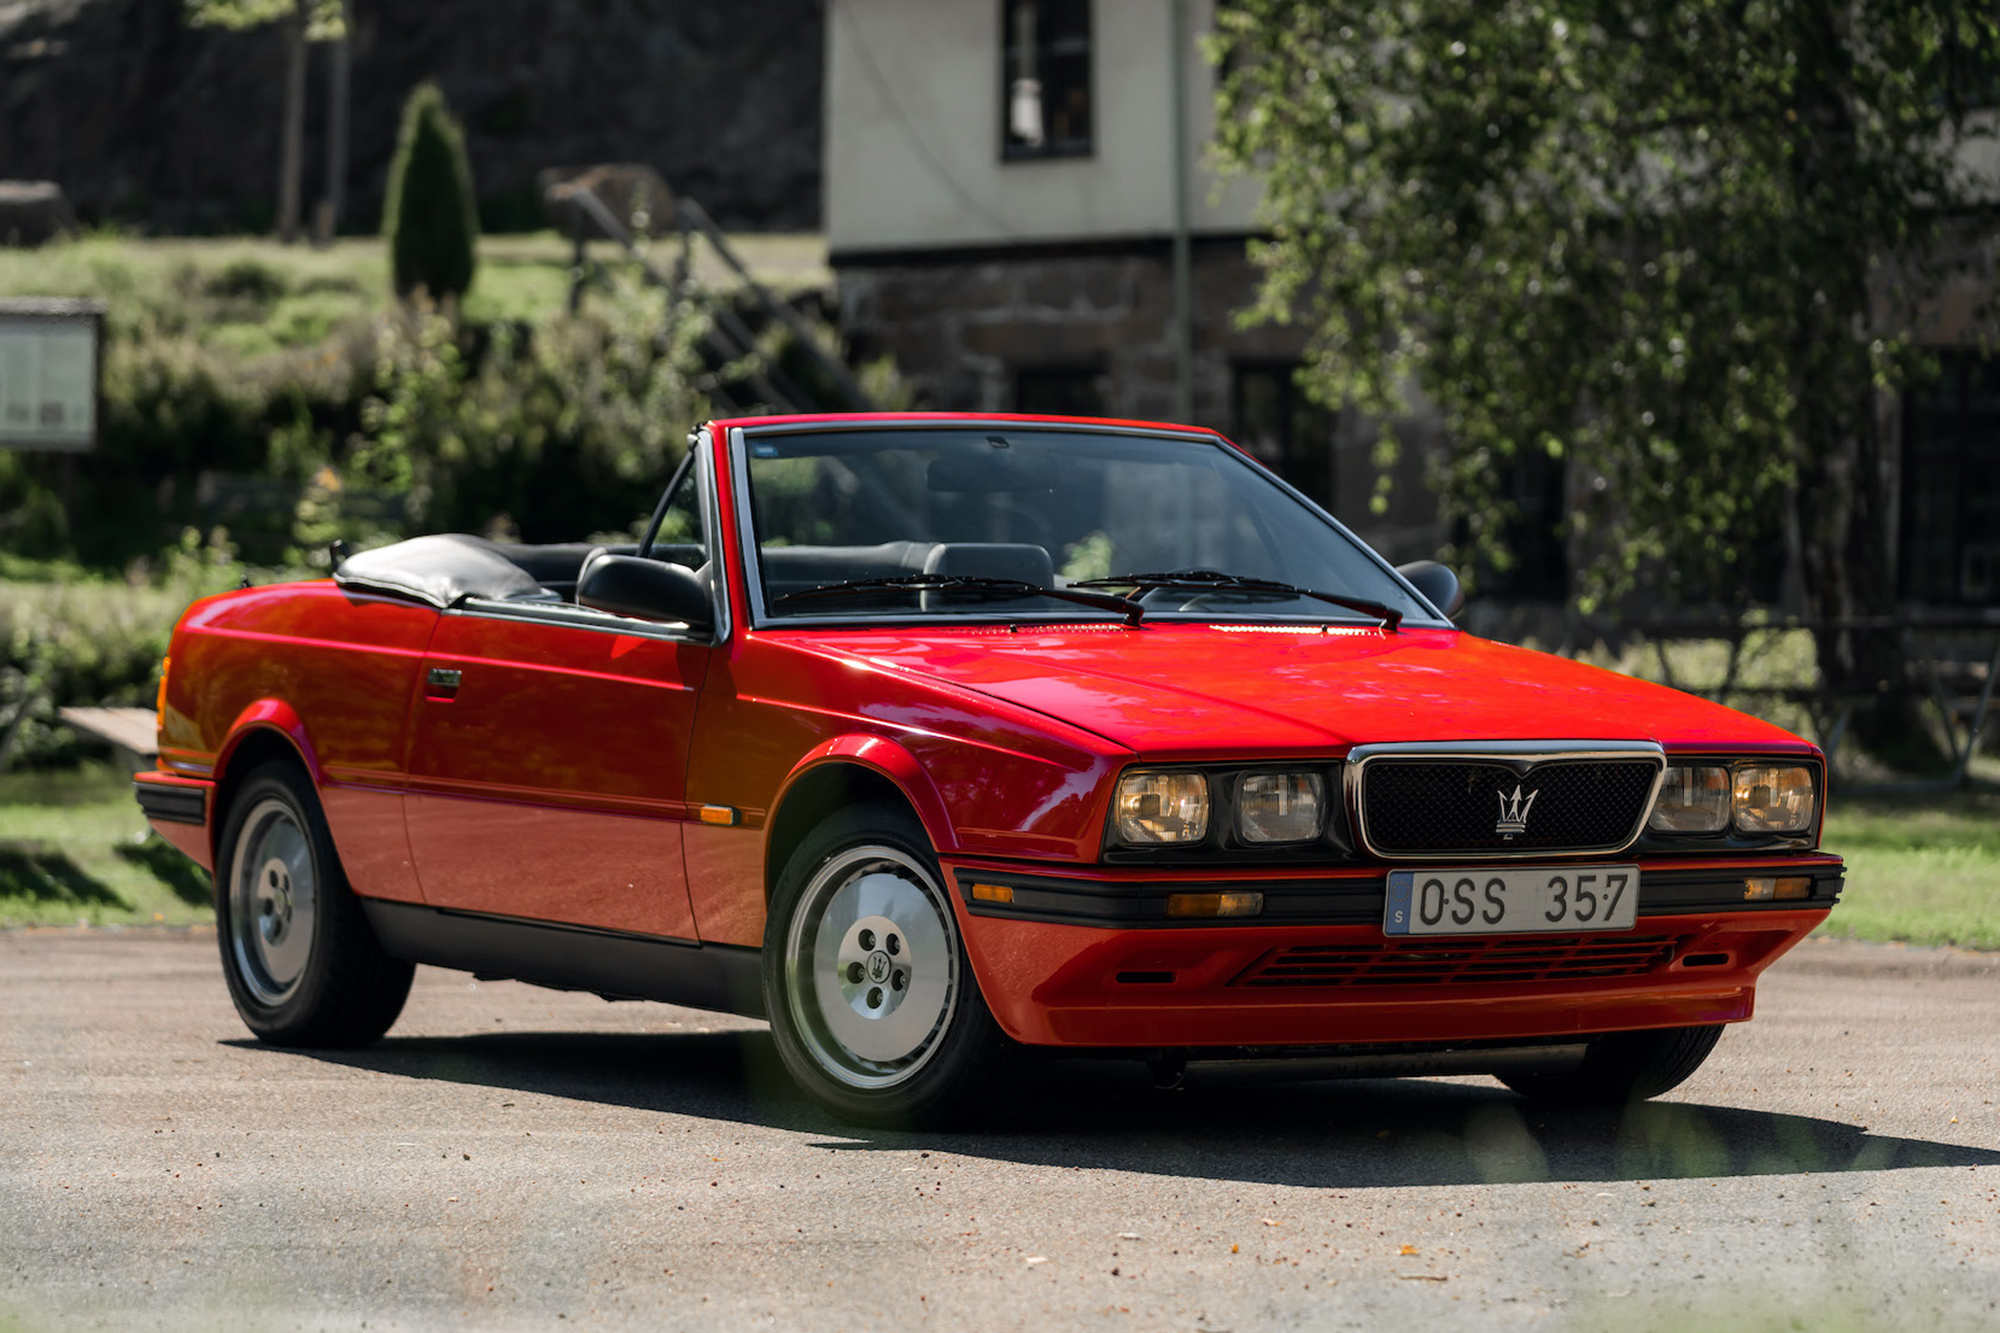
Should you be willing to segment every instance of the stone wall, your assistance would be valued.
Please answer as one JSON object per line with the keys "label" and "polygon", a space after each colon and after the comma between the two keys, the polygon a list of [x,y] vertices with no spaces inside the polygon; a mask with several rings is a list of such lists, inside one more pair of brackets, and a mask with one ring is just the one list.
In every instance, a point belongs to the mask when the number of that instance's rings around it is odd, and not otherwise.
{"label": "stone wall", "polygon": [[[1176,369],[1170,252],[1165,243],[954,258],[836,256],[842,328],[858,355],[891,354],[927,409],[1005,412],[1021,409],[1017,389],[1025,372],[1090,371],[1102,415],[1155,420],[1173,419]],[[1236,433],[1234,380],[1244,367],[1296,366],[1304,355],[1306,331],[1297,324],[1239,327],[1236,314],[1252,300],[1258,276],[1240,240],[1205,239],[1194,248],[1193,423]],[[1376,488],[1375,430],[1351,414],[1339,414],[1333,429],[1334,473],[1330,497],[1334,513],[1392,559],[1399,561],[1433,556],[1445,538],[1434,497],[1423,481],[1424,458],[1438,436],[1434,421],[1405,423],[1403,457],[1395,470],[1386,513],[1372,513],[1367,501]]]}
{"label": "stone wall", "polygon": [[[540,226],[533,193],[535,172],[549,166],[624,160],[651,164],[729,227],[816,228],[819,218],[823,14],[820,0],[356,0],[346,227],[375,229],[403,99],[417,82],[434,77],[464,123],[476,183],[489,224]],[[274,214],[285,55],[276,27],[239,34],[188,27],[179,0],[0,0],[0,175],[60,182],[86,220],[115,219],[158,231],[260,229]],[[311,63],[304,201],[307,217],[321,189],[326,58],[317,47]]]}

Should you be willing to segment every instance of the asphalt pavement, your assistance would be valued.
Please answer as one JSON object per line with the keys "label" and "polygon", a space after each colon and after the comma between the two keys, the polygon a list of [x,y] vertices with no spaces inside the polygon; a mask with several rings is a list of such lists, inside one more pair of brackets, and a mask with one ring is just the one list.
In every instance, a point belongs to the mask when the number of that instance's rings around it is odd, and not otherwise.
{"label": "asphalt pavement", "polygon": [[1540,1115],[1488,1079],[1375,1081],[1156,1091],[1138,1066],[1060,1064],[1020,1088],[982,1133],[916,1134],[856,1130],[828,1120],[788,1091],[762,1025],[660,1005],[618,1004],[423,968],[404,1019],[378,1047],[336,1054],[267,1049],[248,1038],[225,997],[212,932],[22,932],[0,935],[0,1329],[1166,1329],[1921,1329],[1929,1333],[2000,1329],[2000,956],[1826,942],[1805,945],[1766,976],[1755,1022],[1732,1029],[1704,1069],[1668,1098],[1624,1113]]}

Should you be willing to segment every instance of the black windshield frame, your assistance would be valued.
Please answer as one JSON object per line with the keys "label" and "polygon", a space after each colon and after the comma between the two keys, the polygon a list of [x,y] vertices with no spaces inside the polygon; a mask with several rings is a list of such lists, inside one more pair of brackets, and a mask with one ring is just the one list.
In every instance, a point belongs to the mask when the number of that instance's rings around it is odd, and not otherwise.
{"label": "black windshield frame", "polygon": [[[1196,444],[1217,451],[1276,490],[1327,530],[1328,539],[1352,550],[1419,609],[1403,616],[1405,628],[1453,629],[1451,622],[1380,554],[1320,506],[1218,433],[1192,428],[1060,419],[969,415],[880,419],[780,421],[730,427],[726,443],[730,492],[748,599],[750,627],[762,629],[817,627],[858,628],[919,625],[939,627],[1004,622],[1058,625],[1116,619],[1109,611],[1100,617],[1082,606],[1033,614],[1014,609],[983,615],[875,607],[857,612],[774,613],[766,599],[750,477],[753,442],[764,437],[809,434],[872,434],[996,431],[1064,435],[1099,434]],[[1211,606],[1196,614],[1148,615],[1147,624],[1228,623],[1344,623],[1353,618],[1339,615],[1273,615],[1247,600],[1241,606]]]}

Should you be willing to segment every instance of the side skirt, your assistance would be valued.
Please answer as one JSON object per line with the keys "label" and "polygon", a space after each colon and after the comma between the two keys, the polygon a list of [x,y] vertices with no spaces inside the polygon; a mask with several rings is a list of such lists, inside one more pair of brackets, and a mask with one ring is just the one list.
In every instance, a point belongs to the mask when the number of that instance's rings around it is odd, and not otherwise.
{"label": "side skirt", "polygon": [[361,899],[365,914],[386,952],[403,960],[559,988],[595,992],[605,997],[649,1000],[764,1018],[761,990],[761,951],[747,947],[695,943],[534,921],[461,912],[377,899]]}

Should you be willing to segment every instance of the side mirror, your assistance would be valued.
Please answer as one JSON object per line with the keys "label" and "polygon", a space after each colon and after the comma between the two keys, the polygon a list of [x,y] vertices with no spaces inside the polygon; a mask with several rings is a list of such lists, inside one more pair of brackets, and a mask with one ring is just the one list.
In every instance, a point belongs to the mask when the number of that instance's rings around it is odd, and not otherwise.
{"label": "side mirror", "polygon": [[593,553],[580,571],[575,597],[579,605],[644,620],[685,623],[696,632],[709,630],[714,624],[713,602],[706,581],[694,571],[677,564],[630,555]]}
{"label": "side mirror", "polygon": [[1449,618],[1455,619],[1462,610],[1466,600],[1463,588],[1452,570],[1439,562],[1428,560],[1419,560],[1398,567],[1398,572]]}

